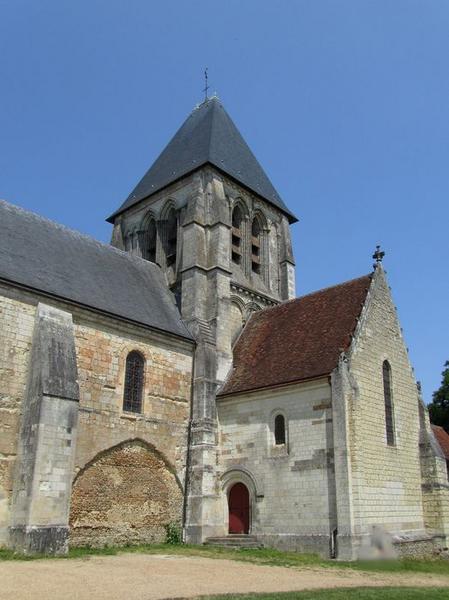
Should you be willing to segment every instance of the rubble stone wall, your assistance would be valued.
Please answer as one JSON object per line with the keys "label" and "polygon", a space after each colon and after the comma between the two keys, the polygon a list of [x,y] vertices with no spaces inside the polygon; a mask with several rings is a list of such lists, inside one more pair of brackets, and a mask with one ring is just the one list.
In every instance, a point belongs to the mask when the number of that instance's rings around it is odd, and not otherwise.
{"label": "rubble stone wall", "polygon": [[73,485],[70,521],[71,530],[70,543],[75,546],[88,545],[94,547],[156,542],[165,542],[167,524],[181,524],[183,491],[178,479],[159,453],[139,439],[119,445],[103,453],[79,473]]}

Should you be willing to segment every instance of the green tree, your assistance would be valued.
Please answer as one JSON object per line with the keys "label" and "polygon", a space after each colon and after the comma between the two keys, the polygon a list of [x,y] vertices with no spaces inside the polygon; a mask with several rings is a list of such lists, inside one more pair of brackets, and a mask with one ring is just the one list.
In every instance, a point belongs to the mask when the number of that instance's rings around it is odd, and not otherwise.
{"label": "green tree", "polygon": [[432,398],[432,403],[430,403],[428,407],[429,409],[430,419],[433,424],[442,426],[448,434],[449,432],[449,361],[446,361],[444,367],[445,367],[442,373],[442,381],[439,389],[434,392]]}

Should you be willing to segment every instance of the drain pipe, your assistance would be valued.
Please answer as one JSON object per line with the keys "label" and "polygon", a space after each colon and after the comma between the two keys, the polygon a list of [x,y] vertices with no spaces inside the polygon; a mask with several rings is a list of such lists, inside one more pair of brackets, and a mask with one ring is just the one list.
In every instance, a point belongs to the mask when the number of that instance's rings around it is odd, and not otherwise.
{"label": "drain pipe", "polygon": [[192,361],[192,368],[190,404],[190,413],[187,434],[187,451],[186,458],[184,496],[182,520],[182,539],[183,543],[186,543],[186,527],[188,504],[189,485],[190,481],[189,480],[191,460],[191,444],[192,432],[193,414],[194,392],[195,368],[195,361],[197,345],[195,343]]}
{"label": "drain pipe", "polygon": [[337,543],[337,536],[338,532],[337,528],[334,528],[331,533],[330,540],[330,558],[332,559],[336,559],[337,557],[338,552]]}

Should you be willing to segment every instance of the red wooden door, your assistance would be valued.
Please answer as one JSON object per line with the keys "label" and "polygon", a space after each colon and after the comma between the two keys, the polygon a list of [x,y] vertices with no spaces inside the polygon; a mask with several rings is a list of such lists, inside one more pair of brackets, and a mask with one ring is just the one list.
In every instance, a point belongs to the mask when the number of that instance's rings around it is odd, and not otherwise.
{"label": "red wooden door", "polygon": [[250,516],[249,501],[249,491],[243,483],[235,483],[232,487],[229,493],[228,506],[229,504],[229,533],[234,534],[245,534],[249,533],[249,520]]}

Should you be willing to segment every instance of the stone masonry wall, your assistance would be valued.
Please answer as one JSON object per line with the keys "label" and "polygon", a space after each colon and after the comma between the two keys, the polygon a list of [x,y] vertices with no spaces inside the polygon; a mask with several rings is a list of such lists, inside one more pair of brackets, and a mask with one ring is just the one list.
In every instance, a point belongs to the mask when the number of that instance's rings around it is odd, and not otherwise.
{"label": "stone masonry wall", "polygon": [[10,523],[10,503],[12,495],[15,461],[20,424],[21,401],[24,396],[27,381],[29,360],[34,322],[35,306],[23,304],[1,295],[2,291],[0,287],[0,546],[5,545],[8,539],[8,527]]}
{"label": "stone masonry wall", "polygon": [[[75,487],[75,512],[71,514],[72,526],[71,544],[118,544],[149,541],[163,541],[165,535],[163,525],[172,521],[181,522],[182,496],[174,474],[183,488],[187,451],[187,430],[190,413],[190,398],[192,361],[190,348],[178,343],[152,339],[136,331],[118,332],[110,327],[76,320],[76,338],[80,384],[80,420],[75,469],[76,473],[109,448],[130,440],[141,440],[156,451],[160,459],[148,451],[142,455],[128,451],[124,457],[140,460],[130,460],[127,474],[122,463],[111,476],[114,481],[118,478],[122,481],[117,489],[109,485],[96,487],[95,493],[85,498],[88,506],[82,507],[82,499],[76,492],[89,475],[91,479],[95,470],[84,476]],[[122,406],[126,356],[132,350],[138,350],[145,358],[143,405],[141,414],[123,412]],[[163,473],[159,476],[149,474],[148,487],[135,489],[125,500],[121,494],[127,482],[134,487],[138,477],[143,483],[141,462]],[[162,457],[171,467],[173,474],[161,467]],[[170,497],[169,501],[160,501],[160,494]],[[135,506],[141,502],[143,506],[138,512]],[[102,473],[101,462],[97,471]]]}
{"label": "stone masonry wall", "polygon": [[[350,355],[349,370],[352,380],[353,393],[351,401],[349,423],[350,430],[349,435],[352,482],[354,534],[368,534],[372,526],[377,525],[392,533],[404,531],[420,531],[424,530],[419,453],[419,421],[417,388],[395,309],[382,268],[378,266],[369,296],[368,305],[361,318]],[[382,367],[384,359],[389,361],[391,367],[395,436],[395,445],[387,445]]]}
{"label": "stone masonry wall", "polygon": [[443,452],[436,439],[430,423],[429,413],[420,397],[419,403],[420,425],[420,454],[424,523],[426,528],[439,534],[439,539],[435,543],[441,548],[446,548],[449,535],[449,484],[446,460]]}
{"label": "stone masonry wall", "polygon": [[[233,282],[249,291],[258,292],[269,299],[289,299],[294,297],[294,263],[289,226],[286,218],[279,210],[220,173],[211,166],[206,166],[199,171],[187,176],[132,207],[116,219],[112,239],[113,245],[144,257],[144,232],[149,214],[153,215],[156,220],[160,219],[166,206],[171,203],[178,212],[181,227],[178,231],[177,266],[176,264],[174,277],[178,279],[183,266],[183,257],[185,253],[201,262],[201,244],[197,243],[194,248],[184,248],[184,240],[181,231],[184,221],[190,219],[189,210],[193,204],[198,211],[198,205],[207,210],[207,205],[216,190],[207,188],[211,181],[220,182],[225,194],[220,201],[220,208],[226,221],[230,221],[232,205],[239,200],[246,209],[245,219],[249,228],[250,215],[261,213],[266,220],[267,237],[266,254],[263,261],[267,273],[265,283],[260,276],[246,269],[246,273],[233,265]],[[225,245],[215,244],[211,252],[216,248],[230,256],[230,240],[227,234]],[[173,283],[172,274],[167,272],[168,279]]]}
{"label": "stone masonry wall", "polygon": [[[223,534],[227,534],[228,522],[227,493],[234,482],[242,481],[249,489],[252,500],[252,521],[251,532],[268,545],[286,549],[319,552],[329,557],[331,532],[336,526],[334,474],[333,476],[333,445],[330,384],[324,379],[318,382],[286,387],[282,389],[243,395],[239,397],[222,398],[217,400],[221,450],[221,471],[224,523]],[[287,424],[287,442],[285,446],[276,446],[273,431],[274,419],[277,413],[283,414]]]}
{"label": "stone masonry wall", "polygon": [[[76,473],[99,453],[124,441],[132,439],[141,439],[155,448],[172,464],[179,477],[183,480],[186,456],[186,433],[190,411],[191,366],[192,362],[190,347],[174,341],[169,342],[136,328],[116,328],[97,321],[75,318],[75,338],[77,350],[80,392],[80,419],[75,466]],[[145,365],[142,414],[127,413],[122,410],[126,356],[133,350],[139,351],[145,357]]]}
{"label": "stone masonry wall", "polygon": [[73,464],[77,434],[79,390],[72,314],[39,301],[36,313],[26,389],[21,402],[21,419],[11,506],[10,547],[27,554],[39,552],[60,554],[68,551],[68,519],[73,471]]}
{"label": "stone masonry wall", "polygon": [[[172,474],[168,479],[175,477],[178,487],[184,485],[187,450],[187,433],[190,410],[192,347],[190,343],[121,322],[47,298],[45,302],[71,312],[73,317],[80,393],[78,435],[76,450],[74,476],[102,453],[126,441],[140,441],[155,452]],[[25,390],[35,311],[39,296],[10,287],[4,287],[0,293],[0,545],[7,543],[12,485],[17,444],[21,403]],[[126,357],[130,350],[139,350],[145,357],[145,375],[142,415],[122,412],[124,372]],[[177,503],[176,511],[169,513],[179,521],[182,509],[182,497],[174,495]],[[97,510],[101,512],[103,504],[99,495]],[[122,530],[117,539],[124,540]],[[82,541],[78,534],[77,543]]]}

